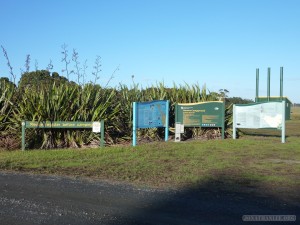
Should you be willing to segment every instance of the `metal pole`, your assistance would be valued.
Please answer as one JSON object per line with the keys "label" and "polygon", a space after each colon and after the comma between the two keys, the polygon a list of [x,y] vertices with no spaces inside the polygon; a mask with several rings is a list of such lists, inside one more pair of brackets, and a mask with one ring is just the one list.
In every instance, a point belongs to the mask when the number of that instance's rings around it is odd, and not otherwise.
{"label": "metal pole", "polygon": [[281,67],[280,70],[280,99],[283,100],[283,67]]}
{"label": "metal pole", "polygon": [[286,115],[285,117],[286,109],[285,111],[286,105],[286,101],[282,101],[282,128],[281,126],[282,132],[282,143],[285,143],[285,129],[286,129],[285,125],[285,121]]}
{"label": "metal pole", "polygon": [[178,107],[178,103],[176,103],[175,106],[175,125],[178,121],[177,122],[178,116],[178,114],[177,116],[178,112],[177,107]]}
{"label": "metal pole", "polygon": [[103,147],[105,146],[104,135],[104,120],[101,120],[101,133],[100,146]]}
{"label": "metal pole", "polygon": [[168,141],[169,131],[169,100],[167,100],[166,103],[166,112],[165,127],[165,141]]}
{"label": "metal pole", "polygon": [[222,114],[222,139],[226,138],[225,137],[225,101],[223,101],[222,106],[223,104],[222,109],[223,107]]}
{"label": "metal pole", "polygon": [[132,145],[135,146],[136,146],[136,126],[137,124],[136,117],[137,111],[136,113],[137,109],[137,103],[135,102],[133,102],[133,141]]}
{"label": "metal pole", "polygon": [[233,105],[233,136],[232,134],[233,139],[236,139],[236,107],[237,106]]}
{"label": "metal pole", "polygon": [[270,80],[271,68],[268,68],[268,72],[267,85],[267,99],[269,103],[270,100]]}
{"label": "metal pole", "polygon": [[256,72],[256,95],[255,102],[258,102],[259,92],[259,70],[257,67]]}
{"label": "metal pole", "polygon": [[26,127],[24,126],[26,126],[26,122],[24,121],[23,120],[21,124],[22,126],[22,151],[26,150],[25,149],[25,131]]}

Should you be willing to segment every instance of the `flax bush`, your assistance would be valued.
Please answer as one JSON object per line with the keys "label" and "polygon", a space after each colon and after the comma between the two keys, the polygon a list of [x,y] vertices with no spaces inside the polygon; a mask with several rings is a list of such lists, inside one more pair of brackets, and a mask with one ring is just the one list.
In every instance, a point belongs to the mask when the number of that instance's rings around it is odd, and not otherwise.
{"label": "flax bush", "polygon": [[[132,103],[156,100],[170,100],[170,126],[174,128],[175,110],[175,103],[189,103],[207,101],[214,101],[218,100],[218,95],[208,92],[205,85],[201,88],[198,84],[190,85],[186,84],[177,86],[175,83],[171,88],[167,87],[161,82],[146,88],[134,83],[130,86],[122,84],[114,88],[103,87],[95,84],[76,85],[68,83],[55,84],[55,82],[50,85],[46,85],[41,87],[27,87],[17,88],[14,86],[0,85],[0,119],[1,123],[0,128],[1,135],[8,131],[20,139],[21,133],[21,122],[25,120],[30,121],[96,121],[105,120],[105,140],[107,145],[114,144],[131,142],[132,124]],[[82,147],[99,143],[99,137],[89,130],[85,129],[28,129],[26,133],[26,142],[29,148],[45,148]],[[138,132],[138,138],[142,140],[162,140],[164,136],[164,129],[156,128],[150,129],[140,129]],[[205,129],[195,128],[189,128],[186,133],[187,137],[193,137],[204,134]],[[226,121],[227,127],[230,127],[231,119],[231,112],[229,108],[226,111]],[[172,135],[172,128],[170,134]]]}

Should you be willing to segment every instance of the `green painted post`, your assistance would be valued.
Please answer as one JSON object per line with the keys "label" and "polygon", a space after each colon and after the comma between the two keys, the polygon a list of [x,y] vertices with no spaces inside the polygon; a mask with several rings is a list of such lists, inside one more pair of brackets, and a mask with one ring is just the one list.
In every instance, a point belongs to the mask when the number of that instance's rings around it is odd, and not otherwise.
{"label": "green painted post", "polygon": [[177,116],[178,112],[177,107],[178,107],[178,103],[176,103],[175,106],[175,125],[177,121],[178,123],[178,114]]}
{"label": "green painted post", "polygon": [[26,125],[25,121],[22,121],[21,126],[22,124],[22,151],[26,150],[25,149],[25,129],[26,129],[25,125]]}
{"label": "green painted post", "polygon": [[100,146],[103,147],[105,146],[104,139],[104,120],[101,120],[101,128],[100,137],[101,135],[100,142]]}
{"label": "green painted post", "polygon": [[233,139],[236,139],[236,106],[234,103],[233,108],[233,126],[232,124],[233,128],[233,134],[232,135]]}
{"label": "green painted post", "polygon": [[225,137],[225,101],[223,101],[223,105],[222,120],[222,139],[226,138]]}

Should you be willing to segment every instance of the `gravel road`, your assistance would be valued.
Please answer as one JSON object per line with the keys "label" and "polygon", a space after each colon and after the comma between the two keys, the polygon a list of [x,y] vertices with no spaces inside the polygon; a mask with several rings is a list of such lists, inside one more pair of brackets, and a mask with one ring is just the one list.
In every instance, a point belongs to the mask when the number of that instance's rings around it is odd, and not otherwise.
{"label": "gravel road", "polygon": [[[0,172],[0,225],[35,225],[39,224],[60,225],[78,225],[101,224],[115,225],[120,224],[200,224],[262,224],[258,222],[243,222],[242,215],[296,215],[298,220],[287,224],[297,224],[300,220],[300,205],[296,202],[284,202],[273,198],[262,196],[255,196],[242,193],[213,191],[202,187],[198,188],[177,191],[173,190],[163,190],[144,188],[138,188],[123,184],[115,184],[78,178],[72,178],[56,176],[36,175]],[[281,222],[263,222],[263,224],[284,224]]]}

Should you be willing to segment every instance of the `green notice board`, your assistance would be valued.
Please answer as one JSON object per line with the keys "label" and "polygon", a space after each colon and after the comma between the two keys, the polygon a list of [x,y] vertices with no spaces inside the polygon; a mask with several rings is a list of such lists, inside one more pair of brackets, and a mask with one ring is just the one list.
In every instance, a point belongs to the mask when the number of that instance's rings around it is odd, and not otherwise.
{"label": "green notice board", "polygon": [[224,138],[225,107],[225,103],[222,101],[211,101],[209,102],[187,103],[177,103],[175,107],[175,122],[180,123],[184,125],[184,127],[222,127],[222,138]]}
{"label": "green notice board", "polygon": [[104,120],[100,120],[102,121],[87,122],[75,121],[23,121],[22,124],[22,150],[25,150],[25,133],[26,129],[30,128],[37,129],[72,129],[87,128],[91,128],[93,132],[98,133],[100,133],[100,146],[104,146]]}

